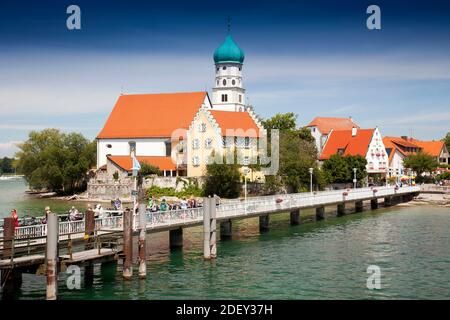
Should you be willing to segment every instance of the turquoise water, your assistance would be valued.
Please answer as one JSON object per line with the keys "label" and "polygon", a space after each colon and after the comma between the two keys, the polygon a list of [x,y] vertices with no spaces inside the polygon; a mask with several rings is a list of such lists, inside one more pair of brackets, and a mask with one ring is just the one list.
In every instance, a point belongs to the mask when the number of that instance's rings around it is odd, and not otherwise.
{"label": "turquoise water", "polygon": [[[233,225],[233,240],[218,242],[218,258],[214,261],[204,261],[202,257],[202,228],[185,229],[184,249],[173,252],[169,251],[167,232],[148,236],[148,278],[144,280],[137,279],[137,269],[133,281],[123,281],[121,275],[121,265],[96,266],[93,282],[89,284],[82,281],[80,290],[69,290],[66,286],[66,274],[60,274],[59,285],[59,299],[297,299],[450,299],[450,208],[421,206],[417,207],[394,207],[356,214],[350,214],[340,218],[331,218],[321,222],[310,222],[295,226],[289,226],[289,216],[285,214],[271,216],[270,232],[259,234],[257,219],[243,220]],[[22,288],[14,294],[20,299],[42,299],[45,295],[45,277],[24,274]],[[368,265],[378,265],[381,269],[381,290],[369,290],[366,286]]]}

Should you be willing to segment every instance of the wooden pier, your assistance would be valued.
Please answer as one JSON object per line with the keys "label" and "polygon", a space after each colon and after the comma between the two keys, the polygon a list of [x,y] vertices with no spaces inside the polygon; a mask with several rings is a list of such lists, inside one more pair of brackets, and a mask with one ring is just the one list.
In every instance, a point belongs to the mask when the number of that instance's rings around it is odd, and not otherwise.
{"label": "wooden pier", "polygon": [[15,228],[12,218],[4,218],[4,228],[0,230],[0,258],[1,284],[3,293],[21,284],[21,273],[38,273],[44,270],[47,277],[47,299],[57,299],[57,274],[69,266],[76,265],[86,268],[88,274],[93,272],[92,265],[123,259],[123,278],[128,280],[133,278],[133,239],[138,237],[138,248],[139,278],[146,278],[145,233],[169,231],[170,247],[177,248],[183,246],[183,228],[203,225],[204,243],[204,259],[213,259],[217,257],[217,223],[220,223],[220,239],[230,238],[232,234],[232,220],[259,217],[260,231],[268,231],[270,227],[270,215],[283,212],[289,212],[291,225],[299,224],[301,217],[301,210],[315,208],[317,220],[326,219],[325,207],[336,206],[338,216],[344,215],[350,204],[354,204],[355,212],[363,211],[365,201],[370,202],[371,209],[378,209],[379,199],[383,199],[384,206],[391,206],[401,202],[409,201],[421,191],[419,187],[379,187],[306,193],[288,194],[249,198],[245,201],[240,199],[227,201],[218,205],[214,198],[204,198],[203,207],[184,210],[177,210],[162,212],[151,212],[146,210],[145,205],[140,205],[136,215],[130,211],[120,212],[106,212],[108,216],[96,220],[92,212],[87,212],[83,221],[59,222],[53,213],[48,225],[31,226]]}

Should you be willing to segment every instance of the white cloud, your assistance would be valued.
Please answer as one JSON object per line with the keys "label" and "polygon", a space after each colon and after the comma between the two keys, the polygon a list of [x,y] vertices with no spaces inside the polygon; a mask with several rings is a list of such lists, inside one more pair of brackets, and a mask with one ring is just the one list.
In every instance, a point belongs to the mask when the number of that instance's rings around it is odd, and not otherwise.
{"label": "white cloud", "polygon": [[0,143],[0,157],[10,157],[14,156],[15,152],[16,152],[19,150],[17,146],[17,144],[21,143],[21,141],[11,141],[4,143]]}

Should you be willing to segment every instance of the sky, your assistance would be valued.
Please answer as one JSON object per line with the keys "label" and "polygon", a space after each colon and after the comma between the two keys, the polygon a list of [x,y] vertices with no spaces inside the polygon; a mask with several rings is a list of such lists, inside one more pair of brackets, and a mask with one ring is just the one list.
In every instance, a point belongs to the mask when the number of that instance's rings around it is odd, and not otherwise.
{"label": "sky", "polygon": [[[17,150],[16,144],[26,140],[30,131],[53,127],[66,132],[80,132],[90,139],[95,139],[120,94],[196,91],[210,90],[214,83],[213,53],[227,35],[227,18],[231,16],[231,34],[246,54],[243,70],[247,101],[263,119],[280,112],[295,112],[299,126],[304,126],[316,116],[352,117],[357,124],[366,128],[379,127],[383,135],[411,135],[420,139],[441,139],[450,129],[450,1],[408,1],[404,0],[376,1],[355,0],[275,1],[100,1],[63,0],[45,1],[20,1],[0,0],[0,157],[13,155]],[[74,3],[81,8],[81,30],[68,30],[66,8]],[[377,4],[381,10],[381,30],[369,30],[366,25],[368,5]],[[156,116],[148,121],[161,121]]]}

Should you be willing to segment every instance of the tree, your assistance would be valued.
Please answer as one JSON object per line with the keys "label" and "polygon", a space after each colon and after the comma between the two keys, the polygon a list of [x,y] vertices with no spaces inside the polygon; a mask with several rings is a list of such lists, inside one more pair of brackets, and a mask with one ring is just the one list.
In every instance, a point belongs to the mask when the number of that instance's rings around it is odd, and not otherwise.
{"label": "tree", "polygon": [[240,193],[240,178],[239,165],[235,164],[219,164],[215,162],[207,165],[207,170],[203,187],[203,194],[206,196],[211,196],[215,194],[221,197],[228,198],[237,198]]}
{"label": "tree", "polygon": [[313,184],[320,187],[324,186],[324,181],[322,173],[317,164],[317,150],[313,138],[309,129],[305,128],[296,129],[296,115],[292,112],[284,114],[277,114],[273,117],[264,121],[263,124],[267,130],[276,129],[280,130],[279,153],[279,159],[280,161],[278,174],[274,177],[266,176],[266,184],[265,189],[267,193],[274,193],[280,189],[284,185],[290,192],[309,191],[310,179],[309,168],[314,168]]}
{"label": "tree", "polygon": [[367,175],[366,166],[368,161],[363,157],[359,155],[351,156],[343,156],[339,154],[334,154],[328,159],[323,162],[322,168],[325,178],[328,183],[348,183],[352,182],[354,177],[354,173],[353,168],[357,168],[356,177],[358,181],[362,181]]}
{"label": "tree", "polygon": [[405,157],[403,163],[405,168],[410,169],[416,173],[419,178],[424,172],[431,172],[435,170],[439,165],[438,161],[431,155],[421,151],[417,153],[409,155],[410,156]]}
{"label": "tree", "polygon": [[277,129],[281,131],[284,131],[295,130],[296,126],[296,121],[297,115],[291,112],[283,114],[277,113],[276,115],[269,119],[261,121],[264,127],[264,128],[268,130],[273,129]]}
{"label": "tree", "polygon": [[13,159],[11,158],[5,157],[2,159],[0,159],[0,173],[12,173],[14,172],[13,163]]}
{"label": "tree", "polygon": [[65,134],[56,129],[46,129],[41,131],[34,131],[30,132],[28,140],[18,146],[20,150],[16,155],[18,159],[17,164],[19,169],[24,175],[31,188],[67,193],[83,189],[87,180],[87,171],[96,163],[96,143],[88,140],[78,133],[73,133]]}
{"label": "tree", "polygon": [[444,140],[445,143],[448,150],[450,150],[450,132],[448,132],[443,140]]}

